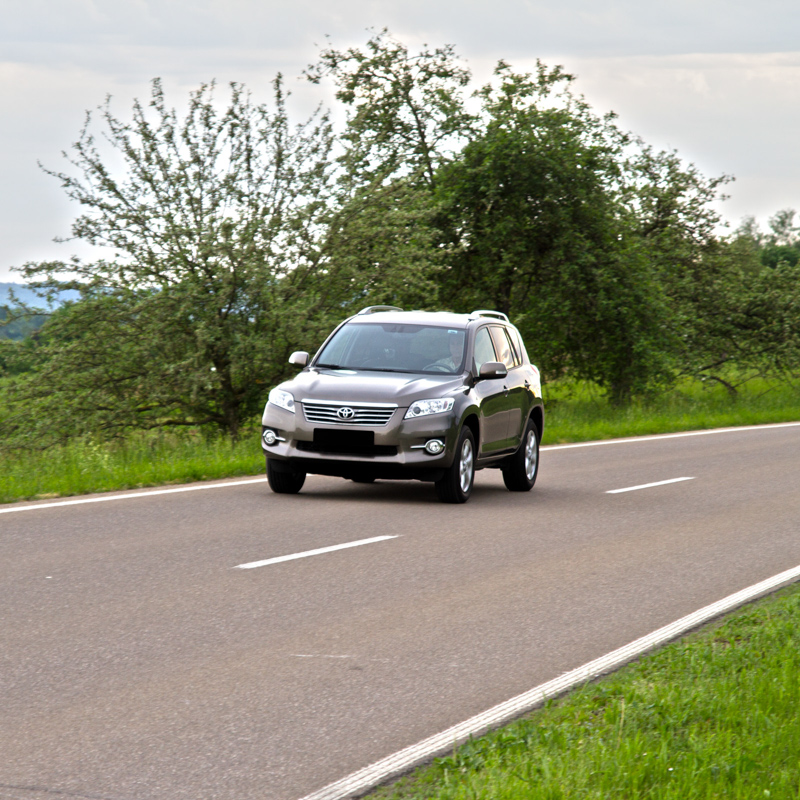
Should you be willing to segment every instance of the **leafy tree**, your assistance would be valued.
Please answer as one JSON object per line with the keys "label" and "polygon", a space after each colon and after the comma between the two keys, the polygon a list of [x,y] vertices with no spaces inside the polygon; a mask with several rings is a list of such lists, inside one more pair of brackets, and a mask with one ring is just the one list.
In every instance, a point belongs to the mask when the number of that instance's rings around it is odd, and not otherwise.
{"label": "leafy tree", "polygon": [[341,302],[346,305],[355,295],[363,301],[426,308],[437,307],[439,276],[447,255],[437,222],[436,198],[433,191],[439,168],[463,142],[474,120],[465,108],[464,91],[470,76],[449,45],[413,53],[384,29],[370,38],[365,47],[340,50],[329,47],[322,50],[318,62],[307,69],[306,77],[315,84],[330,78],[336,87],[336,97],[349,111],[340,137],[336,187],[336,210],[331,216],[323,249],[325,262],[340,275],[347,275],[353,292]]}
{"label": "leafy tree", "polygon": [[683,303],[690,291],[689,307],[694,315],[687,321],[683,338],[685,348],[680,364],[684,372],[723,384],[734,397],[738,386],[755,376],[783,379],[791,379],[800,368],[800,265],[795,255],[795,247],[800,252],[800,238],[793,239],[792,223],[794,212],[787,208],[770,219],[770,233],[762,232],[753,217],[747,217],[730,238],[717,240],[708,248],[701,265],[676,293]]}
{"label": "leafy tree", "polygon": [[794,224],[796,213],[795,209],[787,208],[779,211],[769,219],[770,232],[766,233],[761,230],[754,217],[750,216],[744,218],[735,233],[734,237],[739,249],[747,249],[758,254],[759,261],[764,265],[774,267],[783,262],[793,266],[800,261],[800,226]]}
{"label": "leafy tree", "polygon": [[[572,89],[573,76],[538,62],[535,75],[515,75],[503,61],[498,64],[495,83],[476,93],[480,111],[468,114],[464,94],[470,80],[451,47],[412,54],[384,31],[370,40],[366,49],[326,50],[308,74],[313,81],[332,76],[338,89],[337,97],[351,109],[344,137],[341,184],[352,192],[343,208],[370,208],[370,199],[402,186],[407,200],[403,214],[408,223],[381,242],[384,215],[353,216],[357,224],[342,226],[330,254],[333,263],[344,261],[378,265],[414,256],[409,283],[418,284],[421,275],[438,284],[441,303],[453,308],[493,307],[510,314],[530,339],[535,356],[549,377],[565,374],[599,381],[618,404],[669,380],[685,363],[696,309],[691,305],[703,259],[713,250],[718,219],[711,206],[726,178],[706,179],[672,153],[657,153],[618,129],[611,114],[601,118]],[[379,271],[360,273],[380,283]],[[380,256],[369,248],[379,242]]]}
{"label": "leafy tree", "polygon": [[437,308],[439,300],[439,283],[445,250],[438,246],[440,236],[436,223],[437,211],[432,194],[409,179],[394,179],[383,186],[364,187],[331,216],[323,247],[325,259],[340,277],[339,285],[345,286],[345,275],[349,281],[350,295],[342,297],[342,306],[362,307],[367,304],[385,304],[417,308]]}
{"label": "leafy tree", "polygon": [[792,209],[787,208],[777,212],[769,221],[771,231],[761,249],[761,263],[771,267],[776,267],[781,263],[785,263],[791,266],[797,265],[800,260],[800,227],[794,224],[796,212]]}
{"label": "leafy tree", "polygon": [[698,276],[693,306],[695,317],[684,336],[686,346],[680,363],[684,373],[722,383],[734,397],[737,386],[756,376],[768,378],[789,379],[800,369],[800,266],[782,262],[774,267],[760,264],[752,255],[731,243],[722,242],[715,256],[704,261],[706,268],[702,276]]}
{"label": "leafy tree", "polygon": [[[129,122],[114,116],[108,102],[99,110],[104,139],[95,138],[96,118],[90,114],[69,158],[70,172],[46,170],[84,210],[73,223],[73,236],[117,252],[113,260],[31,263],[22,267],[23,276],[50,290],[77,289],[83,294],[80,302],[69,303],[54,316],[38,349],[38,369],[26,380],[18,382],[11,397],[17,411],[6,421],[5,436],[24,431],[31,436],[66,436],[85,431],[118,432],[131,426],[214,425],[234,436],[263,403],[266,387],[284,376],[287,354],[297,345],[313,345],[341,310],[337,276],[323,260],[319,245],[329,209],[332,135],[327,115],[317,113],[300,126],[290,126],[280,75],[275,81],[272,107],[254,104],[242,86],[232,83],[227,109],[217,111],[212,83],[191,94],[184,120],[168,107],[159,80],[153,81],[148,107],[136,101]],[[50,412],[42,416],[35,404],[46,401]]]}
{"label": "leafy tree", "polygon": [[614,402],[622,402],[664,376],[668,336],[663,322],[668,307],[644,250],[619,201],[622,157],[629,138],[616,128],[612,117],[597,117],[583,99],[571,93],[572,75],[538,63],[536,75],[518,75],[501,62],[495,72],[500,84],[482,89],[483,130],[466,145],[459,158],[441,169],[440,194],[456,250],[442,288],[450,305],[494,307],[512,316],[526,335],[537,360],[549,378],[564,374],[597,381],[607,389]]}
{"label": "leafy tree", "polygon": [[346,180],[357,187],[403,175],[422,181],[431,187],[435,184],[437,168],[470,130],[473,119],[464,106],[464,90],[470,79],[470,72],[459,63],[452,46],[448,45],[431,50],[425,45],[419,53],[413,54],[384,29],[371,37],[365,48],[350,48],[343,51],[328,47],[321,52],[318,62],[307,69],[306,76],[315,84],[329,76],[337,87],[336,98],[350,109],[342,139],[345,150],[342,160]]}
{"label": "leafy tree", "polygon": [[786,208],[778,211],[769,221],[772,234],[769,238],[770,244],[789,246],[797,244],[800,240],[800,225],[795,224],[796,211],[790,208]]}

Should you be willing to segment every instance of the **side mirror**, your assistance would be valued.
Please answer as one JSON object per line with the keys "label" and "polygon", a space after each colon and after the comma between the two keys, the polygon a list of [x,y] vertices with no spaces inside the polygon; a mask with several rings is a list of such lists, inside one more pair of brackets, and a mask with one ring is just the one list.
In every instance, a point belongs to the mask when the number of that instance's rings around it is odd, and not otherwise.
{"label": "side mirror", "polygon": [[505,378],[508,373],[506,366],[500,362],[490,361],[482,364],[480,368],[479,375],[479,379],[492,379]]}
{"label": "side mirror", "polygon": [[304,367],[308,364],[309,357],[309,353],[304,351],[296,351],[291,354],[289,359],[289,363],[293,365]]}

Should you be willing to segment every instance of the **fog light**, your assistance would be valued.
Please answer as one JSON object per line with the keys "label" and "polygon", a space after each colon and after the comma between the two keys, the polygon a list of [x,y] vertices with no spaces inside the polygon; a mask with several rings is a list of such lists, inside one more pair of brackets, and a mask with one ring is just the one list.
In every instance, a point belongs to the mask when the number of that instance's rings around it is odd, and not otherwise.
{"label": "fog light", "polygon": [[428,441],[425,446],[425,450],[432,455],[436,455],[440,453],[444,450],[444,443],[440,440],[434,439]]}
{"label": "fog light", "polygon": [[278,437],[275,431],[268,429],[264,431],[262,439],[267,446],[273,445],[278,441]]}

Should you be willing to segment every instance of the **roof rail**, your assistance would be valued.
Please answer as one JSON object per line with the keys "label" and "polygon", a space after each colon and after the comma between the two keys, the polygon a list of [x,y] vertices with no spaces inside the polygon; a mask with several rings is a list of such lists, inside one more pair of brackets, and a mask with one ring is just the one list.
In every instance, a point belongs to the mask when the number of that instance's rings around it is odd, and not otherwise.
{"label": "roof rail", "polygon": [[386,305],[377,305],[373,306],[370,306],[363,309],[358,312],[357,315],[362,315],[376,313],[382,311],[403,311],[403,309],[398,307]]}
{"label": "roof rail", "polygon": [[481,309],[473,311],[469,316],[474,318],[483,316],[488,317],[493,317],[501,319],[506,322],[510,322],[508,316],[504,313],[492,310]]}

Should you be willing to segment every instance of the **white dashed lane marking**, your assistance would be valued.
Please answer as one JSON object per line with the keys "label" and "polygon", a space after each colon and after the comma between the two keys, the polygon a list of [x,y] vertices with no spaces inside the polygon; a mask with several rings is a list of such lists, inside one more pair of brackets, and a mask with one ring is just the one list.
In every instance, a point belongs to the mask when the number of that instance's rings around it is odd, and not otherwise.
{"label": "white dashed lane marking", "polygon": [[315,549],[293,554],[276,557],[264,560],[256,561],[238,565],[234,568],[241,569],[251,569],[308,557],[383,541],[399,537],[396,535],[386,535]]}
{"label": "white dashed lane marking", "polygon": [[675,483],[686,481],[695,479],[693,477],[681,477],[634,486],[611,490],[609,490],[605,493],[611,494],[615,494],[649,488]]}

